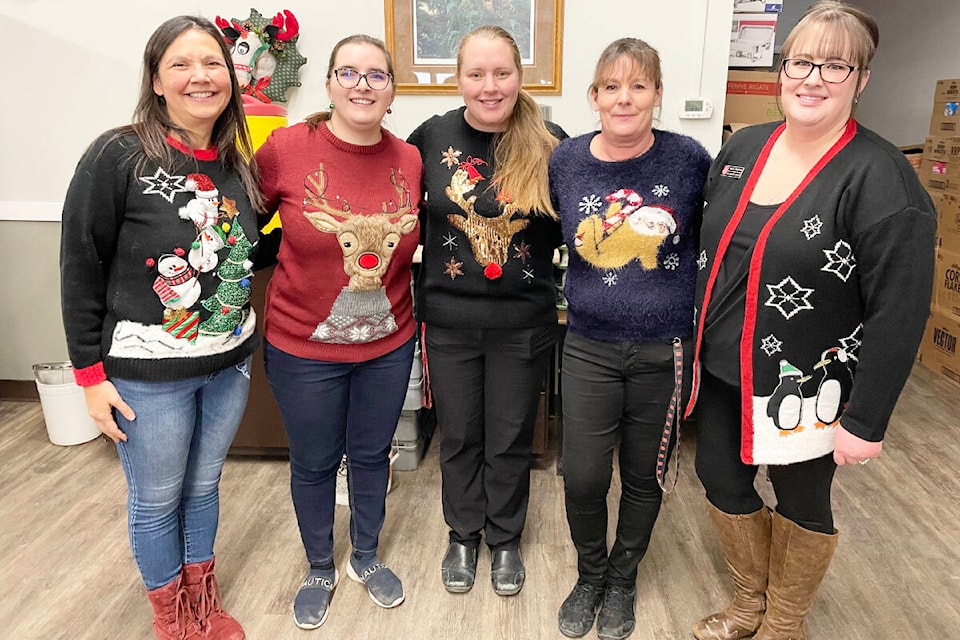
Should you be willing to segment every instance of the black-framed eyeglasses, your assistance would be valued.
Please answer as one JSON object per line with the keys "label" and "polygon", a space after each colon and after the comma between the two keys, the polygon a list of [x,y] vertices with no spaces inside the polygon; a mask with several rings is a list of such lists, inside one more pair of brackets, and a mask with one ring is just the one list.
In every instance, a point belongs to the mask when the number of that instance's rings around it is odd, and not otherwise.
{"label": "black-framed eyeglasses", "polygon": [[381,71],[371,71],[367,73],[361,73],[353,69],[347,68],[340,68],[333,71],[339,85],[346,89],[351,89],[357,87],[361,80],[365,79],[369,88],[373,90],[383,90],[390,84],[392,76],[390,73]]}
{"label": "black-framed eyeglasses", "polygon": [[784,59],[781,67],[788,78],[799,80],[805,79],[811,75],[814,69],[818,69],[822,80],[827,83],[833,83],[837,84],[845,82],[850,75],[858,68],[854,66],[835,62],[816,63],[803,59]]}

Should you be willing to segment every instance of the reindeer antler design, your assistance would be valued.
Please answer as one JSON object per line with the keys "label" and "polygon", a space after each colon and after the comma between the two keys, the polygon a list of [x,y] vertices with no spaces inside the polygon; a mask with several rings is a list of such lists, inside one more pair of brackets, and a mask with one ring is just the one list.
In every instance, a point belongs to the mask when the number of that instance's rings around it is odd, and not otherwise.
{"label": "reindeer antler design", "polygon": [[446,196],[459,207],[467,215],[450,214],[446,217],[452,225],[464,233],[470,243],[475,260],[484,267],[491,263],[495,263],[500,266],[504,265],[509,257],[509,248],[513,235],[526,228],[530,221],[524,218],[513,220],[511,216],[518,211],[518,207],[512,203],[508,203],[502,207],[500,214],[494,217],[487,217],[474,212],[476,194],[465,198],[465,194],[473,190],[475,184],[470,179],[466,170],[458,168],[452,176],[450,186],[445,188]]}
{"label": "reindeer antler design", "polygon": [[417,225],[417,216],[412,210],[409,193],[402,175],[397,179],[397,170],[391,169],[390,180],[397,192],[400,205],[391,213],[384,202],[382,212],[363,215],[352,212],[349,203],[343,198],[341,209],[331,205],[324,195],[328,182],[328,178],[321,162],[317,171],[307,176],[305,182],[304,215],[314,227],[323,232],[336,234],[344,256],[344,272],[350,276],[349,291],[374,291],[382,287],[382,277],[402,236],[412,231]]}

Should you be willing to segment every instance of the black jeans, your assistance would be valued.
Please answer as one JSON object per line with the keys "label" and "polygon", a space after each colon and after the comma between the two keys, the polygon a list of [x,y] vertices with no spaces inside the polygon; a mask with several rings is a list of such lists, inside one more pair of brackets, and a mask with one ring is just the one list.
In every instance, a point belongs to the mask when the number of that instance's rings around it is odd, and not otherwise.
{"label": "black jeans", "polygon": [[[606,583],[628,588],[635,586],[638,565],[645,553],[661,506],[662,494],[656,479],[657,455],[674,386],[673,350],[670,343],[607,343],[592,340],[570,332],[565,339],[562,364],[563,450],[566,513],[572,539],[577,551],[579,580],[599,586]],[[616,541],[607,555],[607,494],[611,483],[613,455],[618,441],[621,490]]]}
{"label": "black jeans", "polygon": [[[741,389],[728,384],[702,369],[698,405],[696,469],[709,501],[718,509],[729,514],[749,514],[761,509],[763,503],[753,484],[760,467],[743,463],[740,456],[741,432]],[[830,499],[831,487],[836,467],[831,453],[815,459],[787,465],[771,465],[767,467],[767,475],[772,484],[777,500],[776,510],[782,516],[809,530],[829,534],[835,533]]]}
{"label": "black jeans", "polygon": [[538,403],[557,329],[554,325],[531,328],[490,330],[452,329],[428,325],[425,332],[425,351],[439,427],[441,431],[440,456],[444,518],[450,530],[450,540],[473,546],[479,545],[482,533],[488,546],[494,548],[518,545],[525,522],[528,503],[532,439]]}

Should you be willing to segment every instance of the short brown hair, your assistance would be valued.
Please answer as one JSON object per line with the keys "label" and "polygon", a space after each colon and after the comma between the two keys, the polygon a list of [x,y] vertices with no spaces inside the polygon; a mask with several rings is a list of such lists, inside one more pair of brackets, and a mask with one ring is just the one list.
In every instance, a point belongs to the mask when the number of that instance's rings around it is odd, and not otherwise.
{"label": "short brown hair", "polygon": [[[384,55],[387,65],[386,71],[390,74],[391,84],[395,87],[394,68],[391,54],[383,41],[372,36],[364,34],[355,34],[342,39],[334,46],[329,59],[326,77],[327,81],[333,76],[338,52],[344,46],[350,44],[368,44],[380,49]],[[313,113],[304,120],[310,129],[316,129],[319,124],[330,119],[331,113],[330,110]]]}

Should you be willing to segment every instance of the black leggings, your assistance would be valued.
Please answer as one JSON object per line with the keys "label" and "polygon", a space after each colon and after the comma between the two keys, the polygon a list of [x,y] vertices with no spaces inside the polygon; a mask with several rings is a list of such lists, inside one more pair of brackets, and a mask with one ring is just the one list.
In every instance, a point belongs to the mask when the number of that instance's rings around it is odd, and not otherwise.
{"label": "black leggings", "polygon": [[[749,514],[761,509],[763,503],[753,484],[759,467],[743,463],[740,457],[741,429],[741,389],[723,382],[702,368],[698,406],[696,469],[709,501],[721,511],[731,514]],[[835,533],[830,498],[831,487],[836,467],[832,453],[819,458],[787,465],[768,465],[767,473],[777,499],[776,509],[779,514],[808,530],[829,534]]]}

